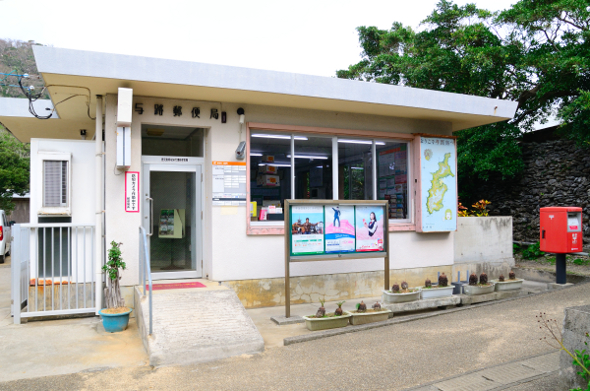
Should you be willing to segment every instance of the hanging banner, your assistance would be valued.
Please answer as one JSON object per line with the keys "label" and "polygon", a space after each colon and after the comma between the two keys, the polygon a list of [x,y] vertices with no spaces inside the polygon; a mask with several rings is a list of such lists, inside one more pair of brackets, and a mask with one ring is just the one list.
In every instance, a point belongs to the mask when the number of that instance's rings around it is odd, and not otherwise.
{"label": "hanging banner", "polygon": [[309,205],[311,206],[293,206],[290,211],[291,215],[291,255],[311,255],[324,253],[324,210],[323,206]]}
{"label": "hanging banner", "polygon": [[421,136],[420,141],[420,185],[421,191],[420,204],[420,221],[416,229],[420,232],[442,232],[455,231],[457,226],[457,181],[455,140],[446,138],[425,137]]}
{"label": "hanging banner", "polygon": [[343,206],[335,205],[333,206],[325,206],[326,222],[325,242],[326,244],[326,253],[355,252],[355,228],[354,226],[355,206]]}
{"label": "hanging banner", "polygon": [[139,190],[139,172],[126,171],[125,176],[125,212],[132,213],[139,213],[139,198],[138,194]]}
{"label": "hanging banner", "polygon": [[383,209],[370,206],[356,206],[356,222],[355,226],[356,230],[356,251],[360,251],[364,252],[369,251],[384,251],[384,222]]}

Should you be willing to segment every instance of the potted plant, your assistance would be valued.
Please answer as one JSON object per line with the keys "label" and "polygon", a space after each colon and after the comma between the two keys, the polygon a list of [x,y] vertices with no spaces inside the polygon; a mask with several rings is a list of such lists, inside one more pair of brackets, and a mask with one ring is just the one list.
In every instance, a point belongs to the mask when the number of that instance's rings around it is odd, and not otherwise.
{"label": "potted plant", "polygon": [[500,275],[498,280],[492,280],[495,284],[495,291],[504,291],[515,290],[520,289],[525,279],[517,279],[514,272],[510,271],[508,280],[505,280],[504,275]]}
{"label": "potted plant", "polygon": [[388,304],[395,303],[414,301],[420,299],[420,294],[421,288],[409,288],[407,282],[403,281],[401,285],[401,290],[399,284],[393,284],[391,291],[383,290],[383,301]]}
{"label": "potted plant", "polygon": [[391,310],[382,308],[379,302],[376,302],[371,309],[367,309],[366,304],[362,301],[356,305],[357,310],[353,311],[345,311],[351,315],[350,322],[353,325],[358,325],[381,321],[388,320]]}
{"label": "potted plant", "polygon": [[337,303],[338,307],[333,313],[327,313],[324,306],[325,300],[320,300],[320,307],[315,315],[303,316],[308,330],[313,331],[344,327],[348,325],[350,314],[344,312],[341,307],[344,301]]}
{"label": "potted plant", "polygon": [[465,294],[470,295],[477,295],[490,293],[494,292],[495,286],[495,282],[488,282],[487,274],[482,272],[479,278],[479,282],[476,274],[472,273],[469,278],[469,283],[463,287]]}
{"label": "potted plant", "polygon": [[121,278],[120,269],[125,271],[126,265],[122,258],[120,246],[123,244],[112,241],[111,246],[108,252],[108,262],[101,268],[107,275],[107,284],[105,291],[106,308],[99,311],[103,321],[103,325],[106,331],[111,333],[123,331],[127,328],[129,320],[129,315],[133,310],[125,305],[124,300],[121,296],[120,286],[119,283]]}
{"label": "potted plant", "polygon": [[445,297],[451,296],[453,292],[454,286],[449,284],[448,278],[443,271],[439,277],[437,286],[432,286],[430,279],[426,279],[424,287],[422,287],[421,292],[422,299],[427,299]]}

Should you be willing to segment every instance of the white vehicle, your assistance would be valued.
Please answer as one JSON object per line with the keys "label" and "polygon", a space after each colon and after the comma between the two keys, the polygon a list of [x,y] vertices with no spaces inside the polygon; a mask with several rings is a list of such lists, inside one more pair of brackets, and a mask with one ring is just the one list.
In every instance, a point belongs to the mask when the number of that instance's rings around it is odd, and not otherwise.
{"label": "white vehicle", "polygon": [[9,224],[4,210],[0,210],[0,263],[5,263],[5,258],[11,251],[11,227]]}

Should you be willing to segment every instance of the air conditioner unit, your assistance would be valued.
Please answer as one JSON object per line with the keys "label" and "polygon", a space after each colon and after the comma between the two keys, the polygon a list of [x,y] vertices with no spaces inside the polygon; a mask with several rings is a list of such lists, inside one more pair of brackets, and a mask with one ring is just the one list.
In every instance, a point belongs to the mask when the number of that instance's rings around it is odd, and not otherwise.
{"label": "air conditioner unit", "polygon": [[71,155],[47,155],[42,158],[42,189],[43,193],[41,207],[38,212],[38,215],[50,215],[71,216]]}

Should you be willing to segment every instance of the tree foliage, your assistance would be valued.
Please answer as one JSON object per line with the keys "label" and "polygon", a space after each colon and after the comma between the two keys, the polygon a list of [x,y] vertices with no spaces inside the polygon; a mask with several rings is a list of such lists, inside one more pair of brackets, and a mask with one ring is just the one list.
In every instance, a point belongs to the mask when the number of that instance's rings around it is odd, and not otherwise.
{"label": "tree foliage", "polygon": [[563,130],[566,135],[582,144],[590,144],[590,46],[589,37],[590,3],[586,0],[521,0],[507,10],[493,14],[472,4],[459,6],[448,0],[441,0],[434,11],[423,21],[423,28],[420,32],[395,21],[389,30],[363,26],[357,28],[362,49],[362,61],[337,72],[337,77],[512,100],[519,102],[515,118],[509,121],[458,132],[459,163],[462,183],[488,179],[492,174],[506,178],[513,177],[524,168],[518,143],[522,131],[529,131],[536,122],[544,122],[555,109],[564,122]]}
{"label": "tree foliage", "polygon": [[[27,86],[34,86],[35,89],[40,91],[43,87],[44,83],[38,72],[32,49],[33,45],[39,45],[32,41],[25,42],[17,40],[6,40],[0,39],[0,73],[9,74],[27,74],[32,76],[25,81]],[[18,87],[17,78],[13,76],[0,75],[0,97],[9,97],[24,98],[22,91]],[[44,98],[48,99],[49,95],[45,92]]]}
{"label": "tree foliage", "polygon": [[20,142],[0,126],[0,209],[4,210],[8,214],[16,207],[12,201],[13,195],[25,195],[29,190],[29,176],[30,170],[29,149],[29,145]]}

